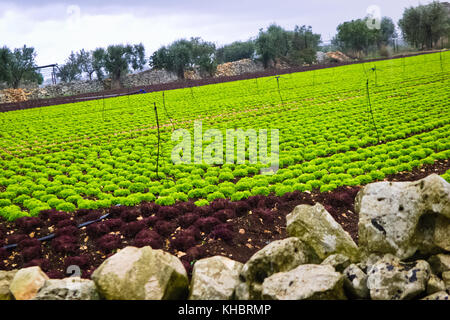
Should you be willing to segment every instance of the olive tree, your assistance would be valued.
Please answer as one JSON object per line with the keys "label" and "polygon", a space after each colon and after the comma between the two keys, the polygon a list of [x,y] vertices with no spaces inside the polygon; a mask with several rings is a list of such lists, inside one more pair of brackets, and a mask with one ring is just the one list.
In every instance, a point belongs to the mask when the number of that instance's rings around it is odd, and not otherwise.
{"label": "olive tree", "polygon": [[17,48],[12,51],[6,47],[0,48],[0,80],[4,81],[13,88],[18,88],[21,82],[24,81],[36,82],[40,85],[43,81],[43,77],[37,70],[35,60],[36,54],[34,48],[25,45],[21,48]]}
{"label": "olive tree", "polygon": [[168,46],[164,46],[157,50],[150,58],[150,67],[157,69],[163,69],[174,72],[178,75],[178,77],[183,79],[185,71],[192,70],[197,67],[203,72],[205,72],[211,75],[215,72],[217,66],[215,56],[215,46],[213,43],[204,41],[200,38],[191,38],[190,40],[184,39],[177,40]]}
{"label": "olive tree", "polygon": [[445,35],[448,35],[450,27],[450,19],[448,11],[444,5],[436,1],[435,1],[427,5],[420,5],[416,7],[410,7],[404,10],[402,18],[401,18],[398,23],[404,39],[411,45],[417,48],[433,48],[441,37]]}

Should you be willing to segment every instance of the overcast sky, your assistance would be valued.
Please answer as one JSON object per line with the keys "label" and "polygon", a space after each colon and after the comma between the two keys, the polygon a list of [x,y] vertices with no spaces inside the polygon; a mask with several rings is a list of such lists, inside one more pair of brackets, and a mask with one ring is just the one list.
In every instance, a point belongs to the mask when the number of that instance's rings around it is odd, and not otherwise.
{"label": "overcast sky", "polygon": [[334,36],[337,25],[344,21],[364,17],[369,6],[376,5],[380,8],[382,15],[391,17],[397,22],[405,7],[428,3],[432,0],[331,0],[258,0],[254,1],[238,0],[227,0],[223,1],[203,0],[182,1],[178,0],[91,0],[84,1],[32,0],[0,0],[0,46],[6,45],[11,48],[19,47],[24,45],[36,47],[37,55],[37,64],[42,65],[56,63],[62,64],[71,51],[77,51],[82,48],[89,50],[117,43],[143,43],[146,48],[146,54],[149,55],[161,46],[180,38],[198,36],[221,45],[237,40],[246,40],[257,35],[259,28],[265,27],[274,22],[286,28],[293,29],[295,25],[311,25],[314,32],[322,34],[322,40],[329,40]]}

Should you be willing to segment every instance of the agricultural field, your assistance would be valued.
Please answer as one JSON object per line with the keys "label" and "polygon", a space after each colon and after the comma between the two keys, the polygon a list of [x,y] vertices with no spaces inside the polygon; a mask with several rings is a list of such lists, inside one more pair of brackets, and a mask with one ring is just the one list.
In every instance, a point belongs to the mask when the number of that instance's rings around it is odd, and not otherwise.
{"label": "agricultural field", "polygon": [[[164,103],[160,92],[4,113],[0,114],[1,132],[0,215],[10,220],[25,216],[35,216],[42,210],[53,208],[62,211],[103,208],[118,204],[132,206],[144,201],[153,201],[161,205],[172,205],[177,201],[198,200],[197,204],[202,205],[219,198],[238,200],[254,195],[266,195],[273,193],[280,196],[288,192],[318,189],[323,193],[344,185],[353,186],[384,179],[385,175],[404,171],[450,157],[449,54],[435,54],[286,75],[279,79],[280,93],[275,78],[262,78],[164,92]],[[224,131],[230,128],[279,129],[279,170],[273,175],[260,174],[261,163],[211,165],[203,164],[172,164],[171,151],[178,141],[170,141],[173,129],[184,128],[193,133],[193,120],[202,120],[203,131],[212,128]],[[158,144],[154,101],[158,107],[161,139],[158,177],[156,171]],[[366,78],[368,77],[373,116],[369,113]]]}
{"label": "agricultural field", "polygon": [[[183,216],[181,227],[188,229],[195,221],[200,207],[222,203],[220,221],[225,223],[240,209],[226,210],[223,206],[250,198],[279,197],[307,192],[326,193],[344,187],[353,188],[397,174],[408,172],[450,160],[450,55],[449,51],[439,53],[282,75],[278,80],[273,77],[245,80],[170,91],[135,95],[0,113],[0,215],[3,221],[24,221],[21,225],[27,233],[31,230],[23,217],[44,217],[55,226],[69,213],[85,217],[89,210],[97,210],[95,215],[89,217],[97,219],[109,208],[120,216],[119,207],[131,207],[144,203],[147,224],[156,224],[157,217],[152,220],[151,210],[161,211],[161,219],[168,223],[177,217],[177,211],[157,209],[161,206],[184,205],[184,212],[193,212]],[[208,164],[204,163],[174,164],[170,155],[179,141],[171,139],[175,129],[185,129],[194,137],[194,121],[201,121],[203,130],[218,129],[225,138],[227,129],[279,130],[279,170],[272,174],[263,174],[261,170],[270,164],[248,162],[249,151],[237,151],[233,158],[247,156],[245,163]],[[177,226],[159,224],[158,233],[167,239]],[[112,251],[113,234],[98,247],[107,254]],[[91,235],[108,233],[120,219],[111,219],[106,232],[91,228]],[[202,232],[211,232],[214,220],[204,220],[200,228]],[[123,233],[133,239],[139,230],[129,226]],[[125,220],[130,225],[137,214],[129,211]],[[61,252],[76,250],[62,242],[60,246]],[[178,249],[186,251],[185,241],[180,239]],[[156,239],[158,235],[145,234],[142,239]],[[215,234],[228,234],[222,225]],[[59,228],[69,227],[75,224],[72,220]],[[204,138],[203,149],[211,142]],[[268,133],[269,152],[272,140]],[[31,254],[28,261],[40,256]],[[443,177],[450,181],[449,171]],[[158,111],[158,120],[154,110],[155,103]],[[157,247],[165,246],[159,239]],[[81,223],[89,219],[74,219]],[[17,236],[14,241],[25,240]],[[224,150],[221,158],[227,158]]]}

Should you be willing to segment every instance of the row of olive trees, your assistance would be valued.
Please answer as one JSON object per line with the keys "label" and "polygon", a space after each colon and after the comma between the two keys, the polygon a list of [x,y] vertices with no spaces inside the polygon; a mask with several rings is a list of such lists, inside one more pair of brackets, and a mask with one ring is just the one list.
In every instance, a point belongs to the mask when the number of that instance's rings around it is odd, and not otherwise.
{"label": "row of olive trees", "polygon": [[256,52],[259,56],[265,67],[267,67],[278,59],[283,60],[291,64],[295,64],[300,65],[305,63],[310,64],[316,60],[316,53],[321,42],[321,35],[313,33],[313,32],[311,27],[301,26],[303,27],[296,26],[293,31],[286,30],[276,24],[272,24],[265,31],[261,28],[258,36],[255,41],[256,48]]}
{"label": "row of olive trees", "polygon": [[69,82],[80,79],[85,73],[91,81],[95,73],[97,79],[103,80],[107,74],[112,79],[113,83],[117,83],[122,76],[130,72],[130,70],[142,70],[146,64],[145,51],[143,44],[136,45],[111,45],[106,48],[98,48],[92,51],[86,51],[83,49],[76,53],[72,52],[64,65],[60,66],[57,75],[63,82]]}
{"label": "row of olive trees", "polygon": [[261,29],[256,39],[242,42],[240,40],[216,49],[215,43],[203,41],[201,38],[192,38],[189,40],[184,39],[178,40],[167,46],[164,46],[157,50],[150,58],[150,66],[157,69],[165,69],[176,73],[181,78],[183,79],[185,71],[197,68],[202,72],[211,75],[214,73],[218,64],[222,63],[235,61],[243,59],[260,59],[266,67],[278,59],[284,59],[293,64],[312,63],[315,59],[316,52],[320,42],[320,35],[313,33],[311,27],[297,27],[292,31],[288,31],[277,25],[272,24],[265,31]]}
{"label": "row of olive trees", "polygon": [[156,69],[163,69],[174,72],[181,78],[184,78],[185,71],[194,69],[195,67],[199,68],[201,72],[207,73],[211,75],[216,71],[217,63],[215,56],[216,48],[214,43],[204,41],[200,38],[191,38],[190,40],[182,39],[178,40],[167,46],[164,46],[157,50],[150,58],[150,66]]}
{"label": "row of olive trees", "polygon": [[[63,65],[59,67],[57,75],[63,82],[70,82],[81,79],[84,73],[92,81],[95,74],[97,79],[102,80],[107,76],[111,78],[114,83],[118,83],[120,79],[131,71],[142,70],[145,66],[147,61],[143,44],[136,45],[111,45],[106,48],[98,48],[92,51],[86,51],[83,49],[78,52],[72,52]],[[150,66],[157,69],[164,69],[177,73],[179,77],[183,78],[185,71],[197,67],[210,74],[214,73],[217,63],[215,57],[215,44],[206,42],[199,38],[192,38],[189,40],[181,39],[168,46],[164,46],[155,52],[149,59]]]}
{"label": "row of olive trees", "polygon": [[[260,57],[266,67],[277,59],[285,59],[292,63],[312,63],[315,58],[315,54],[320,42],[320,35],[312,33],[311,27],[297,27],[292,31],[288,31],[277,25],[270,25],[265,32],[261,29],[256,39],[242,42],[238,41],[218,48],[214,43],[205,41],[200,38],[181,39],[162,47],[152,54],[148,61],[151,68],[162,69],[176,73],[180,78],[184,78],[185,72],[189,70],[199,69],[201,73],[211,75],[215,73],[218,64],[235,61],[247,58],[252,59]],[[84,73],[91,81],[94,76],[101,81],[107,75],[115,82],[119,81],[122,76],[133,70],[142,70],[147,62],[143,44],[137,45],[111,45],[105,49],[101,48],[91,51],[82,50],[78,52],[72,52],[66,61],[64,65],[60,66],[57,75],[63,82],[69,82],[81,79]]]}

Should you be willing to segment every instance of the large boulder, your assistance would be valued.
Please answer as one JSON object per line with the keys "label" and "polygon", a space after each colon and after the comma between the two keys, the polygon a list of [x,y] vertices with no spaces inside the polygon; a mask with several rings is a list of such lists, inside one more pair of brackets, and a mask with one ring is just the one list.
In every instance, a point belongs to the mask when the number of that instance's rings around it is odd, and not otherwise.
{"label": "large boulder", "polygon": [[34,298],[40,289],[44,286],[45,282],[49,279],[45,273],[37,266],[18,270],[10,284],[10,290],[12,294],[16,300],[29,300]]}
{"label": "large boulder", "polygon": [[294,208],[292,212],[286,216],[287,224],[287,232],[290,236],[299,238],[314,249],[318,256],[323,260],[332,254],[339,253],[344,255],[350,258],[352,262],[356,262],[359,258],[359,251],[357,246],[349,234],[345,231],[341,227],[321,204],[317,203],[315,206],[305,205],[300,205]]}
{"label": "large boulder", "polygon": [[265,278],[270,276],[275,273],[289,271],[302,264],[313,263],[319,263],[319,259],[313,250],[299,239],[295,237],[291,237],[286,239],[274,241],[255,253],[244,265],[241,271],[240,276],[241,280],[247,283],[250,299],[260,299],[261,290],[261,286]]}
{"label": "large boulder", "polygon": [[309,264],[305,265],[301,265],[290,271],[277,273],[265,279],[262,286],[262,295],[263,299],[272,300],[323,300],[346,299],[343,289],[343,277],[341,273],[336,272],[332,266],[328,265],[316,265]]}
{"label": "large boulder", "polygon": [[0,271],[0,300],[10,300],[13,298],[9,290],[10,284],[14,277],[17,272],[17,270],[12,270],[14,271]]}
{"label": "large boulder", "polygon": [[78,277],[69,277],[71,278],[59,279],[51,279],[46,281],[44,285],[33,299],[34,300],[99,300],[100,298],[98,293],[96,289],[95,283],[91,280],[85,279],[81,279]]}
{"label": "large boulder", "polygon": [[352,264],[346,268],[343,273],[344,275],[344,287],[349,297],[360,299],[367,299],[369,296],[369,290],[367,286],[367,276],[356,264]]}
{"label": "large boulder", "polygon": [[412,299],[425,292],[428,280],[431,274],[431,270],[429,265],[425,260],[420,260],[413,262],[403,262],[396,257],[390,254],[386,254],[383,258],[373,265],[368,268],[367,286],[370,291],[370,297],[374,300],[395,300]]}
{"label": "large boulder", "polygon": [[188,280],[186,271],[178,258],[168,253],[161,250],[153,250],[151,247],[147,246],[142,248],[131,247],[127,247],[123,249],[103,262],[93,273],[92,277],[100,294],[109,300],[149,300],[172,299],[183,299],[187,297],[188,291]]}
{"label": "large boulder", "polygon": [[241,263],[222,256],[216,256],[199,260],[194,265],[191,282],[189,299],[194,300],[227,300],[232,299],[235,289],[239,284],[239,274],[242,268],[243,264]]}
{"label": "large boulder", "polygon": [[402,259],[406,259],[412,256],[418,251],[423,254],[432,254],[441,252],[450,248],[450,184],[436,174],[433,174],[425,178],[414,182],[378,182],[367,185],[360,190],[355,200],[355,209],[359,216],[359,246],[367,252],[386,253],[391,253]]}

